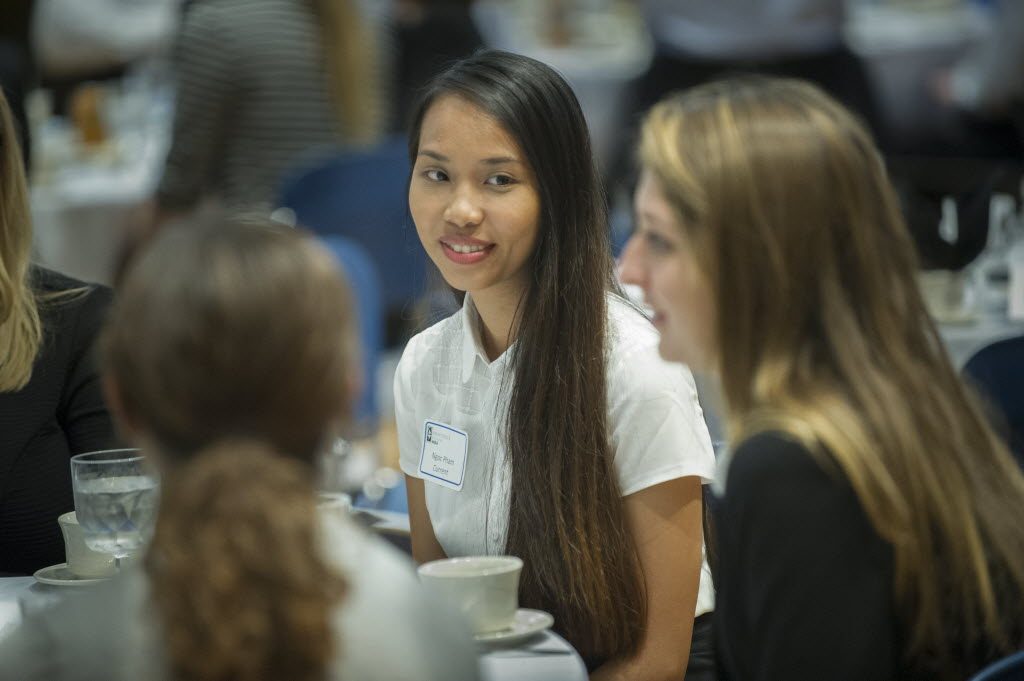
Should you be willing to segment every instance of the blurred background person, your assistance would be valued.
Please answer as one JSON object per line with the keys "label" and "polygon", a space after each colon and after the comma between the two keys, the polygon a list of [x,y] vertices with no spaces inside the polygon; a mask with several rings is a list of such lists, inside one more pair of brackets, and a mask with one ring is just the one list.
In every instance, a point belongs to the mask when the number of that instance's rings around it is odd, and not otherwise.
{"label": "blurred background person", "polygon": [[384,70],[380,22],[367,9],[373,5],[355,0],[195,0],[186,10],[174,52],[177,99],[170,150],[156,194],[156,206],[161,216],[193,210],[204,199],[214,199],[233,210],[271,211],[283,174],[306,157],[343,145],[366,145],[374,142],[387,127],[385,100],[388,79]]}
{"label": "blurred background person", "polygon": [[393,99],[394,112],[391,118],[393,131],[404,133],[421,89],[436,75],[452,62],[468,56],[483,46],[483,40],[477,28],[471,12],[472,0],[394,0],[391,23],[395,51],[394,68],[395,88]]}
{"label": "blurred background person", "polygon": [[0,94],[0,481],[0,574],[30,574],[43,567],[64,562],[64,545],[56,517],[74,508],[69,463],[71,455],[112,447],[116,444],[111,421],[103,397],[91,349],[112,296],[107,288],[87,284],[30,263],[32,228],[25,175],[15,125],[5,98]]}
{"label": "blurred background person", "polygon": [[639,228],[625,251],[623,278],[642,287],[660,331],[662,356],[718,373],[727,403],[731,454],[721,464],[715,522],[718,550],[716,637],[726,679],[965,679],[999,657],[1024,648],[1024,526],[1018,520],[1024,504],[1024,476],[965,389],[945,352],[916,285],[914,251],[878,151],[865,128],[834,100],[812,85],[782,78],[711,83],[658,104],[644,122],[639,152],[643,174],[635,200]]}
{"label": "blurred background person", "polygon": [[649,69],[634,85],[628,122],[631,135],[623,136],[613,171],[613,182],[621,183],[628,172],[631,143],[640,116],[665,94],[738,73],[758,73],[800,78],[816,83],[863,117],[876,131],[880,129],[873,91],[864,65],[843,40],[843,27],[847,17],[847,0],[633,0],[638,3],[654,45],[654,57]]}
{"label": "blurred background person", "polygon": [[815,82],[869,120],[873,110],[872,94],[862,65],[845,44],[842,33],[848,3],[843,0],[638,0],[655,44],[655,60],[641,84],[639,105],[645,110],[667,92],[698,84],[735,71],[754,71],[801,78]]}
{"label": "blurred background person", "polygon": [[25,104],[25,98],[34,83],[34,71],[30,38],[30,31],[34,0],[8,0],[0,5],[0,86],[11,110],[19,143],[27,169],[30,164],[31,155],[30,134]]}
{"label": "blurred background person", "polygon": [[996,0],[992,5],[994,32],[988,41],[958,63],[950,71],[939,74],[936,90],[940,102],[956,106],[962,110],[992,120],[1012,120],[1017,127],[1019,137],[1024,143],[1024,3],[1013,0]]}
{"label": "blurred background person", "polygon": [[330,253],[305,234],[266,220],[227,220],[166,230],[134,264],[127,276],[102,341],[105,385],[123,431],[160,469],[161,499],[155,534],[141,569],[130,568],[103,586],[63,599],[54,609],[31,614],[0,648],[4,666],[23,680],[175,678],[193,680],[475,680],[478,666],[468,630],[439,604],[427,601],[408,563],[391,548],[361,531],[345,516],[316,509],[314,462],[347,416],[352,386],[354,323],[349,295]]}

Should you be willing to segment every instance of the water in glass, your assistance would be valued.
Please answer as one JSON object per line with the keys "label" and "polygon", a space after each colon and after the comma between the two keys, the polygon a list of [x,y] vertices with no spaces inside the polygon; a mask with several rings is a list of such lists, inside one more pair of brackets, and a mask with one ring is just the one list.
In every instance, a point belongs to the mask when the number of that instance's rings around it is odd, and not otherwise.
{"label": "water in glass", "polygon": [[144,460],[136,450],[118,450],[113,452],[100,452],[72,457],[72,465],[75,506],[86,544],[94,550],[112,554],[121,558],[136,552],[149,540],[154,527],[158,503],[158,480],[145,467]]}

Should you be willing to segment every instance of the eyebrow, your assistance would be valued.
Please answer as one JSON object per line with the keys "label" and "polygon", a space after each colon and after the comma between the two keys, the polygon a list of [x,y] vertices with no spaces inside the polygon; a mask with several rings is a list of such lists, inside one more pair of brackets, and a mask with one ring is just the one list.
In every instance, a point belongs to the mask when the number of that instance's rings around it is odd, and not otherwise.
{"label": "eyebrow", "polygon": [[639,211],[633,211],[634,231],[643,223],[646,225],[652,225],[663,229],[669,227],[669,224],[660,216],[649,210],[643,210]]}
{"label": "eyebrow", "polygon": [[[511,163],[521,164],[521,161],[513,157],[507,156],[499,156],[482,159],[480,163],[487,165],[499,165]],[[426,156],[431,158],[440,162],[450,162],[449,157],[434,151],[429,150],[422,150],[417,154],[420,156]]]}

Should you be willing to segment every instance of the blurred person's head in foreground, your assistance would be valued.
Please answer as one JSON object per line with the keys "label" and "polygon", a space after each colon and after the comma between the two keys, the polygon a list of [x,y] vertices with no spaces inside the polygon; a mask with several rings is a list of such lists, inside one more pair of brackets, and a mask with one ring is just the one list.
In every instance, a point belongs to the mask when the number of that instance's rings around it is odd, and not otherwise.
{"label": "blurred person's head in foreground", "polygon": [[726,399],[731,440],[738,443],[761,431],[781,431],[836,465],[849,480],[877,533],[894,547],[896,603],[905,621],[910,655],[933,658],[941,668],[956,653],[980,644],[1007,651],[1020,645],[1007,618],[1024,606],[1024,526],[1017,520],[1024,505],[1024,477],[965,390],[949,360],[916,286],[916,256],[879,152],[864,126],[837,102],[812,85],[792,80],[757,78],[712,83],[664,99],[645,117],[639,148],[641,179],[636,195],[637,231],[624,254],[623,279],[642,286],[660,331],[662,356],[719,374]]}
{"label": "blurred person's head in foreground", "polygon": [[228,219],[206,226],[166,230],[128,269],[103,338],[104,381],[123,432],[156,460],[162,475],[161,508],[146,567],[165,630],[171,667],[176,678],[321,678],[335,653],[329,614],[344,594],[344,581],[317,556],[313,459],[336,431],[348,411],[353,333],[348,292],[330,254],[304,233],[262,220]]}

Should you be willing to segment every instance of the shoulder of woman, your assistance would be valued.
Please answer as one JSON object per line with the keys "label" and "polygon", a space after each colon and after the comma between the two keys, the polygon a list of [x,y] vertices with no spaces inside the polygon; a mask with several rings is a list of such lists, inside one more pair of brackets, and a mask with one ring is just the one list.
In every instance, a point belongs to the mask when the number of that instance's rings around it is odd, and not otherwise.
{"label": "shoulder of woman", "polygon": [[[378,537],[370,533],[351,519],[338,517],[332,513],[325,512],[320,517],[323,546],[327,561],[335,566],[352,582],[360,586],[373,585],[376,580],[386,581],[396,579],[401,582],[412,581],[414,573],[411,561],[405,556]],[[350,573],[354,573],[357,579],[353,579]]]}
{"label": "shoulder of woman", "polygon": [[461,312],[456,312],[412,336],[406,344],[402,353],[399,366],[400,370],[410,371],[422,365],[423,358],[439,352],[444,352],[460,347],[463,330],[463,320]]}
{"label": "shoulder of woman", "polygon": [[109,307],[113,300],[113,293],[110,288],[97,284],[84,282],[49,269],[34,266],[31,275],[32,287],[35,292],[41,317],[45,326],[49,324],[75,324],[83,329],[86,335],[94,335],[98,330]]}
{"label": "shoulder of woman", "polygon": [[83,281],[54,270],[33,264],[30,275],[33,288],[39,296],[45,297],[68,293],[68,300],[76,300],[82,297],[82,294],[92,294],[96,299],[109,301],[112,297],[112,291],[108,286]]}
{"label": "shoulder of woman", "polygon": [[474,678],[458,670],[476,669],[468,629],[443,603],[437,603],[420,587],[412,560],[379,538],[347,521],[332,522],[328,534],[336,546],[327,548],[348,583],[348,592],[337,616],[342,645],[341,664],[345,673],[341,678],[421,679],[428,680]]}
{"label": "shoulder of woman", "polygon": [[727,495],[744,495],[774,487],[784,486],[794,494],[799,494],[801,490],[829,488],[848,488],[849,484],[836,469],[829,466],[826,459],[810,450],[794,436],[779,431],[766,431],[755,434],[741,442],[730,454],[727,471]]}
{"label": "shoulder of woman", "polygon": [[696,385],[691,371],[684,365],[664,360],[659,354],[659,334],[642,313],[625,302],[610,302],[606,361],[609,398],[654,399],[660,396],[669,396],[685,405],[697,399]]}

